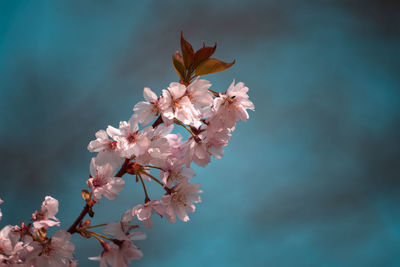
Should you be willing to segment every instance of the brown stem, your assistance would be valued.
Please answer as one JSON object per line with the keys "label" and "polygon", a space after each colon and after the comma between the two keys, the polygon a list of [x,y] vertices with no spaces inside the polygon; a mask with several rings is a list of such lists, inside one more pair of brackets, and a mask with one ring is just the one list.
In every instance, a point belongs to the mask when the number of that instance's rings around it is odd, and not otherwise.
{"label": "brown stem", "polygon": [[[68,229],[67,231],[71,234],[73,234],[77,232],[76,228],[79,225],[86,215],[87,214],[91,211],[91,207],[87,204],[86,204],[80,214],[74,222]],[[126,173],[128,165],[130,161],[130,159],[125,159],[125,161],[122,166],[121,168],[115,176],[116,177],[121,177]]]}
{"label": "brown stem", "polygon": [[159,115],[159,116],[156,120],[152,125],[153,128],[155,128],[159,125],[163,123],[163,121],[161,115]]}
{"label": "brown stem", "polygon": [[162,171],[164,171],[164,169],[162,169],[162,168],[150,165],[146,165],[145,167],[153,168],[158,169]]}
{"label": "brown stem", "polygon": [[172,190],[169,188],[163,183],[152,175],[150,173],[143,171],[142,173],[146,175],[155,181],[163,187],[165,191],[169,194],[171,194]]}
{"label": "brown stem", "polygon": [[217,92],[210,89],[207,90],[212,93],[215,97],[219,97],[220,94]]}
{"label": "brown stem", "polygon": [[192,136],[196,142],[197,143],[201,142],[201,139],[190,129],[182,122],[179,120],[175,118],[174,120],[174,124],[175,123],[185,128]]}
{"label": "brown stem", "polygon": [[75,234],[73,233],[77,232],[76,229],[77,227],[89,211],[90,207],[88,204],[86,204],[79,216],[77,218],[72,225],[71,225],[67,231],[71,234]]}
{"label": "brown stem", "polygon": [[126,173],[128,165],[129,165],[130,159],[125,159],[125,161],[122,166],[121,168],[115,176],[116,177],[121,177]]}
{"label": "brown stem", "polygon": [[148,195],[146,187],[144,183],[143,179],[139,173],[138,175],[142,184],[145,195],[145,203],[149,202],[150,200],[149,196]]}

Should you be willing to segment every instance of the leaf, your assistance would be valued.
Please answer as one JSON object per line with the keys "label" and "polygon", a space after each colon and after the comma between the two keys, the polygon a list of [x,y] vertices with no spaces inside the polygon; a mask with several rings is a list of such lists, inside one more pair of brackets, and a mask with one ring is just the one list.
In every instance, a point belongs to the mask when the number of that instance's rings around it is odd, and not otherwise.
{"label": "leaf", "polygon": [[195,68],[204,61],[212,56],[216,50],[217,44],[215,43],[214,47],[202,45],[204,46],[201,48],[195,53],[194,58],[193,68]]}
{"label": "leaf", "polygon": [[184,79],[185,73],[185,69],[183,61],[183,59],[182,55],[180,55],[178,51],[172,56],[173,66],[176,72],[181,79],[182,80]]}
{"label": "leaf", "polygon": [[232,66],[235,62],[235,59],[233,62],[229,63],[224,62],[214,58],[208,58],[208,59],[204,61],[196,68],[195,72],[196,76],[210,74],[222,71],[227,69]]}
{"label": "leaf", "polygon": [[181,48],[183,57],[184,67],[185,65],[186,69],[190,69],[193,63],[194,59],[194,51],[192,45],[183,38],[183,30],[181,33]]}

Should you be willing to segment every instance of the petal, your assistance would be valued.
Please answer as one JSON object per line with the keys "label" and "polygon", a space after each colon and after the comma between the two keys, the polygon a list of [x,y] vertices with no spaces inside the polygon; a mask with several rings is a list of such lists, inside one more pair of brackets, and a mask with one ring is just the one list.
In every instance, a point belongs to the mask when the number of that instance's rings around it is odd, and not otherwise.
{"label": "petal", "polygon": [[35,229],[47,228],[55,226],[60,226],[60,222],[55,221],[51,220],[43,220],[34,222],[33,221],[33,225]]}
{"label": "petal", "polygon": [[44,201],[42,204],[42,210],[43,208],[46,212],[47,217],[50,218],[56,219],[55,216],[58,212],[58,208],[59,204],[58,200],[53,198],[50,196],[46,196]]}
{"label": "petal", "polygon": [[154,102],[156,101],[158,97],[157,96],[150,88],[146,87],[145,86],[143,93],[144,98],[149,102]]}
{"label": "petal", "polygon": [[185,222],[189,221],[189,216],[188,216],[184,207],[179,207],[175,209],[176,214],[180,220],[184,221]]}
{"label": "petal", "polygon": [[235,80],[233,80],[233,81],[228,88],[226,92],[226,94],[229,94],[234,88],[235,84]]}
{"label": "petal", "polygon": [[214,157],[214,158],[218,159],[222,158],[223,154],[224,156],[224,151],[222,147],[211,146],[211,148],[210,146],[208,150]]}
{"label": "petal", "polygon": [[114,139],[116,136],[120,136],[121,134],[120,130],[111,126],[108,126],[106,130],[107,134],[112,138]]}
{"label": "petal", "polygon": [[104,175],[106,177],[112,177],[115,171],[111,164],[109,164],[107,163],[102,169],[102,175]]}
{"label": "petal", "polygon": [[248,121],[246,120],[250,117],[249,116],[247,112],[246,109],[241,106],[238,106],[237,109],[239,116],[240,120],[244,121]]}
{"label": "petal", "polygon": [[181,170],[181,175],[185,176],[187,178],[191,178],[195,176],[196,175],[195,171],[191,168],[183,167],[182,172]]}
{"label": "petal", "polygon": [[129,236],[131,236],[131,240],[142,240],[146,239],[146,234],[144,232],[140,231],[136,231],[134,232]]}
{"label": "petal", "polygon": [[138,122],[139,122],[138,118],[136,114],[135,114],[133,115],[132,115],[128,123],[129,125],[130,132],[132,132],[133,133],[138,131],[139,129]]}
{"label": "petal", "polygon": [[108,135],[107,135],[106,131],[102,130],[98,130],[100,131],[97,131],[95,135],[97,137],[95,138],[102,139],[108,139]]}
{"label": "petal", "polygon": [[121,222],[111,222],[113,223],[109,223],[104,227],[103,232],[108,235],[110,235],[116,238],[123,238],[125,235],[122,230],[121,226]]}
{"label": "petal", "polygon": [[97,175],[97,168],[95,160],[95,158],[92,158],[90,165],[90,174],[92,177],[96,177]]}
{"label": "petal", "polygon": [[182,84],[174,82],[173,83],[172,82],[168,88],[168,89],[174,99],[177,99],[183,96],[186,91],[186,86]]}
{"label": "petal", "polygon": [[144,220],[143,223],[144,227],[149,228],[153,228],[154,224],[153,225],[153,221],[151,217],[147,220]]}
{"label": "petal", "polygon": [[207,154],[206,150],[205,150],[203,145],[197,145],[194,150],[194,154],[200,159],[202,159],[206,158]]}

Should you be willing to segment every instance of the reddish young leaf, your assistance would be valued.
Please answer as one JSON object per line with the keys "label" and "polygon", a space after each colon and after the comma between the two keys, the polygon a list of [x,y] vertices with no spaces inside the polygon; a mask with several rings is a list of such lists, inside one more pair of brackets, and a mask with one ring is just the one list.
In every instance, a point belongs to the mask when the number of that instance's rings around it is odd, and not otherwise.
{"label": "reddish young leaf", "polygon": [[213,47],[202,45],[204,46],[197,51],[196,52],[194,58],[193,68],[195,68],[204,61],[212,56],[216,49],[217,45],[215,42],[215,45]]}
{"label": "reddish young leaf", "polygon": [[190,69],[193,63],[194,59],[194,51],[192,45],[183,38],[183,32],[181,32],[181,48],[183,57],[184,65],[188,70]]}
{"label": "reddish young leaf", "polygon": [[214,58],[208,58],[208,59],[204,61],[196,68],[195,72],[196,76],[208,74],[210,74],[222,71],[229,68],[230,67],[235,63],[235,59],[233,62],[229,63],[224,62]]}
{"label": "reddish young leaf", "polygon": [[173,66],[176,72],[182,81],[183,79],[184,81],[185,73],[185,69],[182,55],[180,55],[178,51],[172,56]]}

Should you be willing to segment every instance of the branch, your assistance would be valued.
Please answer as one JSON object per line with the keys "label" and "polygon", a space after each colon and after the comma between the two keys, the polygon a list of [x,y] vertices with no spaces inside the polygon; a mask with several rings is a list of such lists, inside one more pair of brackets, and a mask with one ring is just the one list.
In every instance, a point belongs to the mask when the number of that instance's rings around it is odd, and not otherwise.
{"label": "branch", "polygon": [[[68,229],[67,231],[71,234],[73,234],[77,232],[76,228],[79,225],[86,215],[88,213],[91,211],[91,206],[90,206],[87,204],[86,204],[80,214],[74,222]],[[126,172],[130,159],[125,159],[125,161],[122,166],[121,168],[115,176],[116,177],[122,177]]]}

